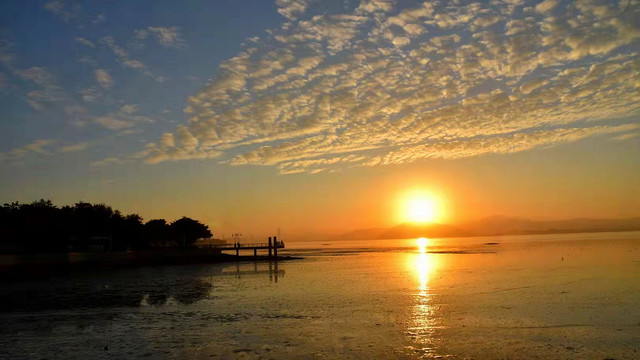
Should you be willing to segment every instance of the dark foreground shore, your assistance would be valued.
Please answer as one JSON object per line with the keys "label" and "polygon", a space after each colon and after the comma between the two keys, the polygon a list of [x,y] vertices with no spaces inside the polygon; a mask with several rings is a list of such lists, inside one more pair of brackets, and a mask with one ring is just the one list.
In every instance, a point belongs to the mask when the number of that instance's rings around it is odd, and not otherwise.
{"label": "dark foreground shore", "polygon": [[286,256],[270,257],[266,255],[242,255],[238,256],[224,253],[214,249],[164,249],[162,250],[132,251],[107,253],[75,253],[53,254],[5,255],[0,255],[0,278],[7,279],[41,278],[56,274],[98,270],[110,270],[151,266],[162,266],[221,263],[249,261],[285,261],[303,259],[299,257]]}

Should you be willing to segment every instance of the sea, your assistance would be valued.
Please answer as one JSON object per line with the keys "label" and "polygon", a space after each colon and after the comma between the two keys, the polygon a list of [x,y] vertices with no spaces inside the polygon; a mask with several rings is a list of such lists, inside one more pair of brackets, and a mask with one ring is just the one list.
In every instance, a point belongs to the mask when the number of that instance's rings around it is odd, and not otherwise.
{"label": "sea", "polygon": [[286,247],[279,254],[299,256],[300,260],[155,267],[51,276],[27,281],[4,281],[0,287],[0,359],[599,359],[640,359],[640,232],[622,232],[458,238],[298,242],[285,240]]}

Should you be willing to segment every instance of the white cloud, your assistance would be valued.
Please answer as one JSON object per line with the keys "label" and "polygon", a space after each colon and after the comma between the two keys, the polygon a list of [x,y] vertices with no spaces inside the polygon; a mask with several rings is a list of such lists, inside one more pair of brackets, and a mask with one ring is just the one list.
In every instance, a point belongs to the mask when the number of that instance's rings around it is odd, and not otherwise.
{"label": "white cloud", "polygon": [[124,134],[131,134],[133,129],[141,125],[155,122],[152,118],[142,115],[137,114],[138,110],[136,105],[127,104],[123,106],[117,111],[105,115],[92,118],[91,121],[107,129],[118,131]]}
{"label": "white cloud", "polygon": [[526,4],[515,0],[501,8],[490,2],[418,3],[414,6],[386,1],[362,1],[353,13],[310,15],[311,7],[304,7],[305,20],[299,20],[300,12],[293,13],[296,21],[288,22],[258,42],[248,42],[243,52],[221,64],[216,75],[204,88],[189,97],[185,111],[190,121],[148,145],[138,156],[151,163],[192,158],[216,158],[231,165],[274,165],[281,173],[329,171],[345,166],[404,163],[429,158],[458,158],[493,153],[509,153],[569,142],[600,134],[638,132],[628,125],[640,112],[640,77],[637,47],[640,26],[629,19],[640,18],[640,5],[634,1],[623,13],[612,3],[535,2],[520,10]]}
{"label": "white cloud", "polygon": [[109,73],[106,70],[102,69],[96,69],[94,72],[96,80],[101,87],[107,89],[111,88],[113,85],[113,80]]}
{"label": "white cloud", "polygon": [[34,110],[43,110],[45,107],[53,105],[66,99],[66,95],[63,89],[58,84],[54,76],[42,67],[32,67],[31,68],[20,70],[14,70],[14,73],[21,78],[35,85],[35,89],[31,90],[26,93],[26,101]]}
{"label": "white cloud", "polygon": [[126,104],[122,106],[119,111],[125,114],[129,114],[130,115],[136,113],[138,110],[138,106],[133,104]]}
{"label": "white cloud", "polygon": [[59,151],[62,152],[74,152],[81,151],[87,149],[88,145],[89,145],[88,142],[81,142],[79,143],[78,143],[61,147]]}
{"label": "white cloud", "polygon": [[13,43],[5,39],[0,39],[0,65],[6,66],[7,67],[11,67],[13,61],[15,56],[14,57],[13,48]]}
{"label": "white cloud", "polygon": [[115,55],[117,61],[124,66],[138,71],[148,76],[152,76],[151,72],[144,63],[136,59],[132,58],[127,50],[115,43],[115,38],[108,36],[101,38],[101,42],[106,45],[109,50]]}
{"label": "white cloud", "polygon": [[36,84],[43,87],[51,86],[56,84],[55,78],[48,72],[44,69],[40,67],[32,67],[24,70],[20,70],[17,72],[19,76]]}
{"label": "white cloud", "polygon": [[410,44],[410,40],[406,37],[395,37],[392,42],[395,46],[400,47],[406,46],[406,45]]}
{"label": "white cloud", "polygon": [[47,152],[44,148],[56,142],[52,139],[38,139],[28,144],[21,148],[17,148],[11,151],[14,154],[21,154],[27,152],[45,153]]}
{"label": "white cloud", "polygon": [[85,38],[81,37],[77,37],[76,40],[79,43],[87,47],[94,48],[96,47],[94,43],[91,41]]}
{"label": "white cloud", "polygon": [[174,134],[164,134],[161,140],[158,144],[148,144],[145,150],[134,156],[145,158],[147,162],[152,164],[170,160],[177,160],[201,158],[216,158],[222,153],[218,151],[206,151],[198,148],[199,141],[190,131],[187,127],[179,126]]}
{"label": "white cloud", "polygon": [[640,132],[637,132],[633,133],[633,132],[631,133],[623,134],[613,138],[613,140],[618,141],[624,141],[626,140],[635,138],[640,137]]}
{"label": "white cloud", "polygon": [[50,149],[46,149],[57,142],[53,139],[37,139],[21,147],[17,147],[6,153],[0,153],[0,162],[5,161],[19,161],[24,158],[29,156],[36,155],[41,156],[45,155],[50,155]]}
{"label": "white cloud", "polygon": [[280,14],[284,16],[290,20],[295,20],[306,11],[308,7],[312,0],[276,0],[276,5]]}
{"label": "white cloud", "polygon": [[544,13],[548,12],[554,8],[558,5],[558,0],[545,0],[537,4],[535,8],[537,12]]}
{"label": "white cloud", "polygon": [[91,86],[91,87],[84,89],[79,90],[79,93],[83,102],[92,102],[98,100],[103,94],[101,89],[97,86]]}
{"label": "white cloud", "polygon": [[55,16],[61,19],[66,22],[68,22],[73,19],[77,17],[77,9],[70,9],[65,5],[63,1],[59,0],[52,0],[44,3],[44,8]]}
{"label": "white cloud", "polygon": [[125,163],[127,161],[114,157],[109,157],[98,161],[92,162],[89,165],[92,167],[102,167],[112,165],[116,165]]}
{"label": "white cloud", "polygon": [[560,128],[549,130],[541,130],[529,132],[524,132],[495,137],[485,138],[461,139],[449,142],[421,145],[403,148],[399,150],[390,152],[383,156],[373,158],[365,164],[372,166],[377,165],[399,164],[427,158],[438,158],[451,159],[473,157],[491,153],[504,154],[524,151],[539,147],[545,147],[558,145],[564,143],[577,141],[595,135],[612,134],[637,130],[640,126],[636,125],[621,125],[619,126],[598,126],[582,128]]}
{"label": "white cloud", "polygon": [[387,12],[393,9],[396,2],[393,0],[362,0],[359,6],[356,10],[356,12],[373,13],[378,11]]}
{"label": "white cloud", "polygon": [[180,35],[180,31],[178,27],[153,27],[151,26],[144,29],[135,30],[136,38],[142,40],[146,39],[151,34],[159,44],[165,47],[169,47],[178,48],[184,47],[184,41]]}

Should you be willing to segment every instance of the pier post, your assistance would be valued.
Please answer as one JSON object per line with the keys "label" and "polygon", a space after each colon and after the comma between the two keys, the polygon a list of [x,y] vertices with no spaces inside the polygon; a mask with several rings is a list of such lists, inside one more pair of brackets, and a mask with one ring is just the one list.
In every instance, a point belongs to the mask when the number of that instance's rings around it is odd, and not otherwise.
{"label": "pier post", "polygon": [[238,243],[235,244],[236,250],[236,256],[239,257],[239,252],[240,244]]}
{"label": "pier post", "polygon": [[254,258],[257,258],[257,248],[254,248]]}
{"label": "pier post", "polygon": [[274,241],[273,240],[274,244],[274,257],[277,258],[278,254],[277,237],[275,236],[273,237]]}
{"label": "pier post", "polygon": [[272,257],[272,240],[270,236],[268,239],[268,256],[271,257]]}

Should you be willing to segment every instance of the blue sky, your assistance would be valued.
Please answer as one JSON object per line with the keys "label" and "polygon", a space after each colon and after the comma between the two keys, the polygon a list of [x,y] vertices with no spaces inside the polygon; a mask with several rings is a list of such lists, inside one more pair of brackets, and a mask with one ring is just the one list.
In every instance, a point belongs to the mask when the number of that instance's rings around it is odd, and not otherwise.
{"label": "blue sky", "polygon": [[[136,106],[136,115],[148,117],[149,125],[141,126],[150,137],[171,122],[185,121],[182,112],[185,98],[192,92],[203,86],[212,75],[217,64],[240,50],[243,39],[260,33],[282,21],[274,5],[263,2],[211,2],[108,2],[33,2],[15,1],[1,3],[3,56],[10,59],[3,61],[3,92],[0,104],[3,111],[2,140],[4,152],[39,139],[53,137],[69,145],[81,142],[98,141],[113,134],[107,129],[86,129],[82,124],[88,118],[112,114],[127,105]],[[139,138],[129,139],[125,136],[110,145],[124,146],[133,151]],[[123,50],[128,55],[118,58],[112,48]],[[28,96],[30,91],[43,91],[42,96]],[[123,65],[123,61],[137,61],[133,66]],[[103,84],[97,80],[98,73],[103,75]],[[157,32],[149,34],[149,27]],[[162,41],[161,32],[167,37]]]}
{"label": "blue sky", "polygon": [[[610,181],[628,180],[616,197],[630,196],[639,176],[628,164],[637,164],[640,133],[640,1],[497,0],[492,2],[375,0],[349,1],[289,0],[263,1],[49,1],[3,1],[0,5],[0,160],[2,164],[2,202],[47,197],[66,203],[81,199],[111,202],[132,211],[141,208],[151,216],[163,215],[150,200],[127,201],[152,181],[162,195],[193,184],[198,176],[207,176],[220,208],[232,208],[233,199],[249,191],[241,179],[255,179],[270,185],[265,191],[279,193],[287,176],[305,176],[297,189],[352,175],[337,192],[350,192],[353,180],[390,169],[430,169],[433,164],[472,162],[470,168],[496,158],[508,169],[529,152],[569,151],[587,174],[595,152],[620,153],[620,161],[596,170],[620,174]],[[218,221],[203,205],[194,215]],[[557,168],[540,178],[559,177]],[[253,201],[262,202],[272,198],[255,195]],[[627,216],[640,209],[635,202]],[[171,202],[166,198],[161,207],[166,209]],[[113,195],[123,190],[128,196]]]}

